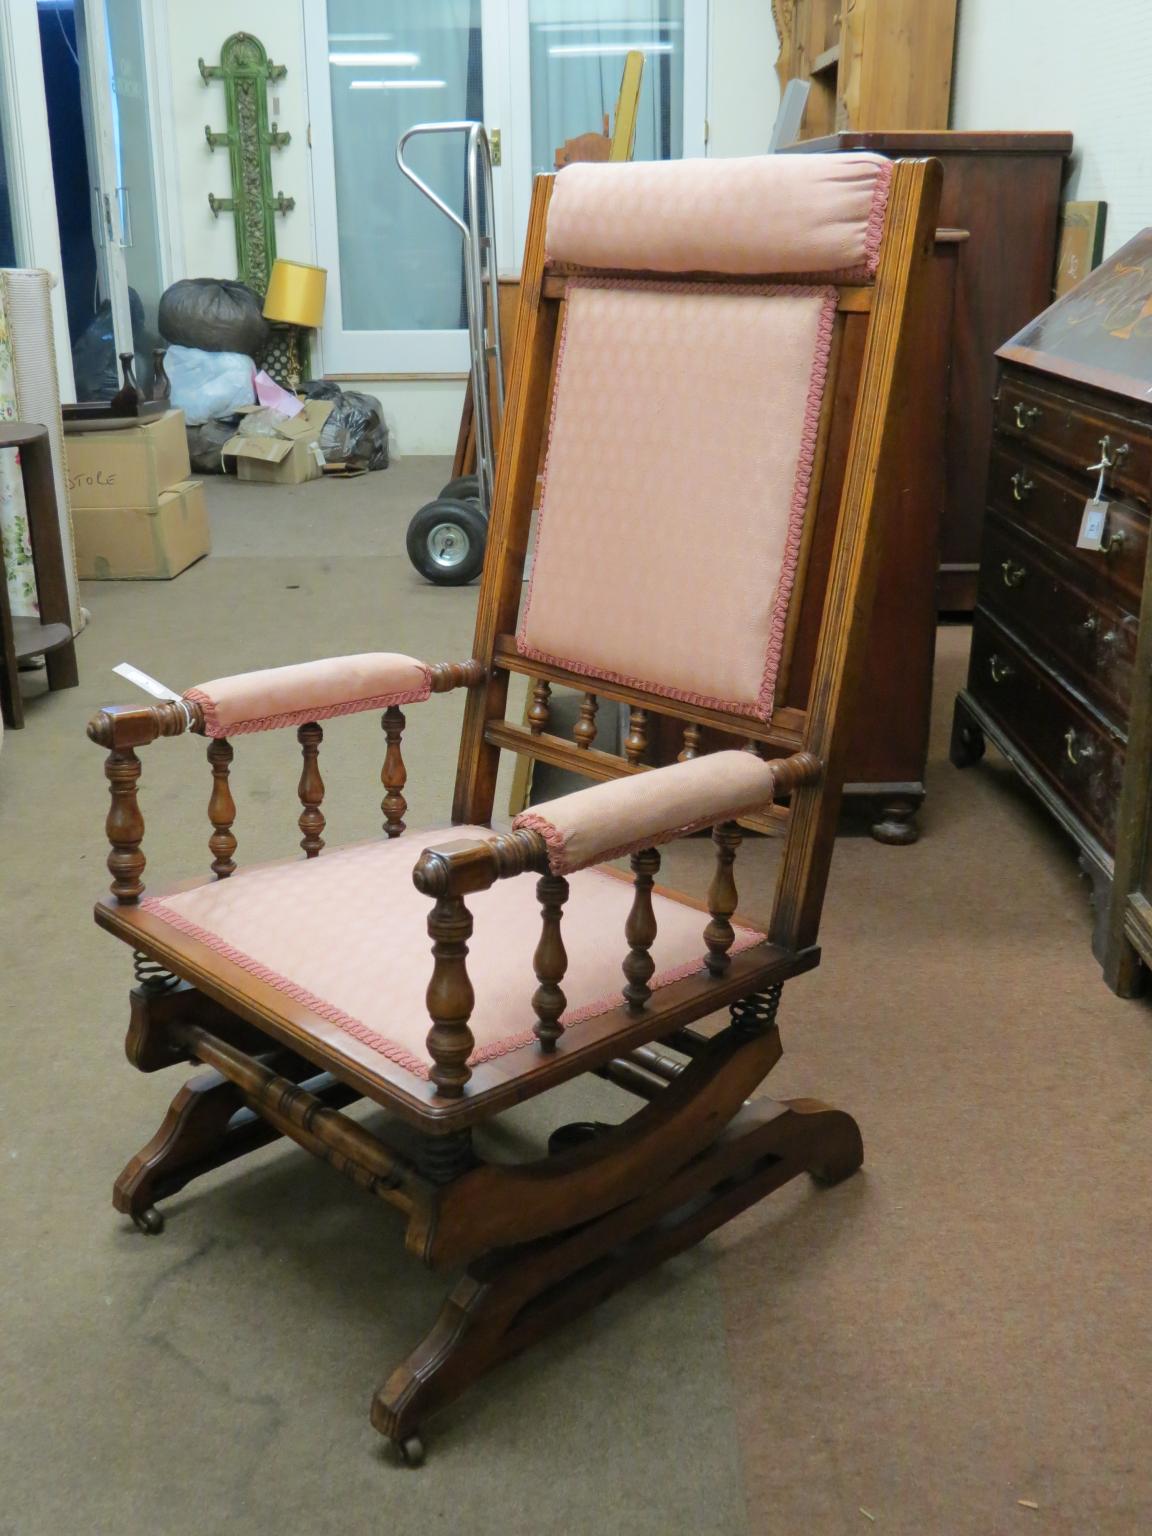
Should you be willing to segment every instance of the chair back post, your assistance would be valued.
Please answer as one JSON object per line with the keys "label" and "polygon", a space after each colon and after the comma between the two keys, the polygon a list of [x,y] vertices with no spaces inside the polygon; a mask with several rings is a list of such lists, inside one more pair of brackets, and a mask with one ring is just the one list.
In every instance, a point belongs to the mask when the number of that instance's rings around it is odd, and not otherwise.
{"label": "chair back post", "polygon": [[535,487],[547,429],[547,405],[552,374],[559,304],[543,297],[546,224],[554,177],[540,174],[535,180],[529,218],[509,383],[488,536],[488,552],[480,589],[473,655],[489,669],[486,686],[469,689],[463,726],[452,815],[455,823],[488,824],[493,814],[500,749],[486,740],[488,721],[506,713],[509,672],[492,666],[497,637],[516,628]]}
{"label": "chair back post", "polygon": [[805,748],[824,765],[818,782],[795,790],[768,937],[788,949],[803,949],[816,941],[840,809],[852,703],[862,675],[882,539],[875,525],[901,496],[896,448],[907,417],[905,395],[913,376],[908,362],[921,342],[917,331],[928,322],[929,268],[938,213],[942,172],[938,160],[907,160],[894,166],[874,299],[857,397],[828,586],[808,701]]}

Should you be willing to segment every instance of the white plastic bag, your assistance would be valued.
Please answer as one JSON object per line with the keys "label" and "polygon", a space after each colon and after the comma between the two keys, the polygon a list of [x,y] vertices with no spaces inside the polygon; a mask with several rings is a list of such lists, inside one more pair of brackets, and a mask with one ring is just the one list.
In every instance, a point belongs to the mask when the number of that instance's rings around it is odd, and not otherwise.
{"label": "white plastic bag", "polygon": [[184,411],[187,424],[194,426],[215,418],[234,414],[240,407],[254,403],[256,397],[254,381],[256,370],[253,360],[245,354],[208,351],[174,345],[169,347],[165,355],[165,368],[171,384],[171,405]]}

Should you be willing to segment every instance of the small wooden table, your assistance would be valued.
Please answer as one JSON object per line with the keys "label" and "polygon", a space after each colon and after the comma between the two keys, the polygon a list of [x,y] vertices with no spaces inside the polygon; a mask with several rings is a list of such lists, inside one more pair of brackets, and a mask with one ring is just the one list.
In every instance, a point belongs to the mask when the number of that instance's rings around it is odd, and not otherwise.
{"label": "small wooden table", "polygon": [[27,656],[45,655],[49,688],[54,691],[79,684],[74,637],[70,623],[63,547],[61,541],[49,437],[46,426],[15,421],[0,424],[0,449],[18,448],[40,613],[38,618],[11,615],[6,581],[0,581],[0,707],[6,727],[19,730],[24,724],[24,712],[19,683],[18,663]]}

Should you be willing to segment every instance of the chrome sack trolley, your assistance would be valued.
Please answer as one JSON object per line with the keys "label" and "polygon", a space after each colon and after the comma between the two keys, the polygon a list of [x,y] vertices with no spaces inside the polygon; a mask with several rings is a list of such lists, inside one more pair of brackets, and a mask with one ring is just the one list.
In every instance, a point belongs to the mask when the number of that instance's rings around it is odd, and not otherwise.
{"label": "chrome sack trolley", "polygon": [[[495,445],[492,382],[501,418],[504,410],[504,376],[500,332],[491,151],[484,125],[473,121],[416,124],[401,135],[395,155],[402,174],[462,232],[464,272],[475,430],[477,474],[458,477],[444,486],[437,498],[420,509],[411,520],[407,534],[407,550],[414,567],[431,582],[446,585],[463,585],[479,575],[483,563],[495,476]],[[466,136],[466,217],[462,218],[405,162],[404,147],[417,135],[460,133]]]}

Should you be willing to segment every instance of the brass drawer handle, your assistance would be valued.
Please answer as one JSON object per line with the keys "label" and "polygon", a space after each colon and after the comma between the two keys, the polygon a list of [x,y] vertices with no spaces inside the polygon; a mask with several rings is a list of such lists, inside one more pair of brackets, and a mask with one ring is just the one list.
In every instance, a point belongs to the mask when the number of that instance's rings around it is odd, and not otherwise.
{"label": "brass drawer handle", "polygon": [[1107,554],[1122,550],[1126,542],[1127,536],[1123,529],[1118,529],[1108,535],[1107,542],[1101,541],[1101,551]]}
{"label": "brass drawer handle", "polygon": [[1017,502],[1023,502],[1035,488],[1034,482],[1029,479],[1024,471],[1020,470],[1014,473],[1011,478],[1011,482],[1013,499]]}
{"label": "brass drawer handle", "polygon": [[1115,450],[1114,457],[1109,458],[1109,451],[1111,447],[1111,435],[1105,435],[1099,441],[1101,457],[1097,463],[1085,467],[1088,472],[1106,472],[1117,467],[1130,451],[1130,446],[1127,442],[1119,444]]}
{"label": "brass drawer handle", "polygon": [[1075,728],[1070,727],[1064,737],[1067,760],[1075,766],[1095,756],[1095,747],[1090,740],[1082,745],[1077,752]]}
{"label": "brass drawer handle", "polygon": [[1003,583],[1006,587],[1011,588],[1020,586],[1026,578],[1027,572],[1025,567],[1008,559],[1003,562],[1001,566]]}
{"label": "brass drawer handle", "polygon": [[1098,620],[1096,614],[1091,614],[1085,619],[1084,619],[1079,627],[1086,635],[1094,635],[1098,627]]}
{"label": "brass drawer handle", "polygon": [[1027,407],[1022,402],[1018,401],[1014,404],[1015,426],[1022,431],[1026,431],[1032,423],[1036,421],[1041,415],[1041,409],[1035,406]]}
{"label": "brass drawer handle", "polygon": [[1009,664],[1003,661],[997,654],[993,653],[989,659],[989,669],[993,683],[998,684],[1005,681],[1014,675],[1014,668]]}

